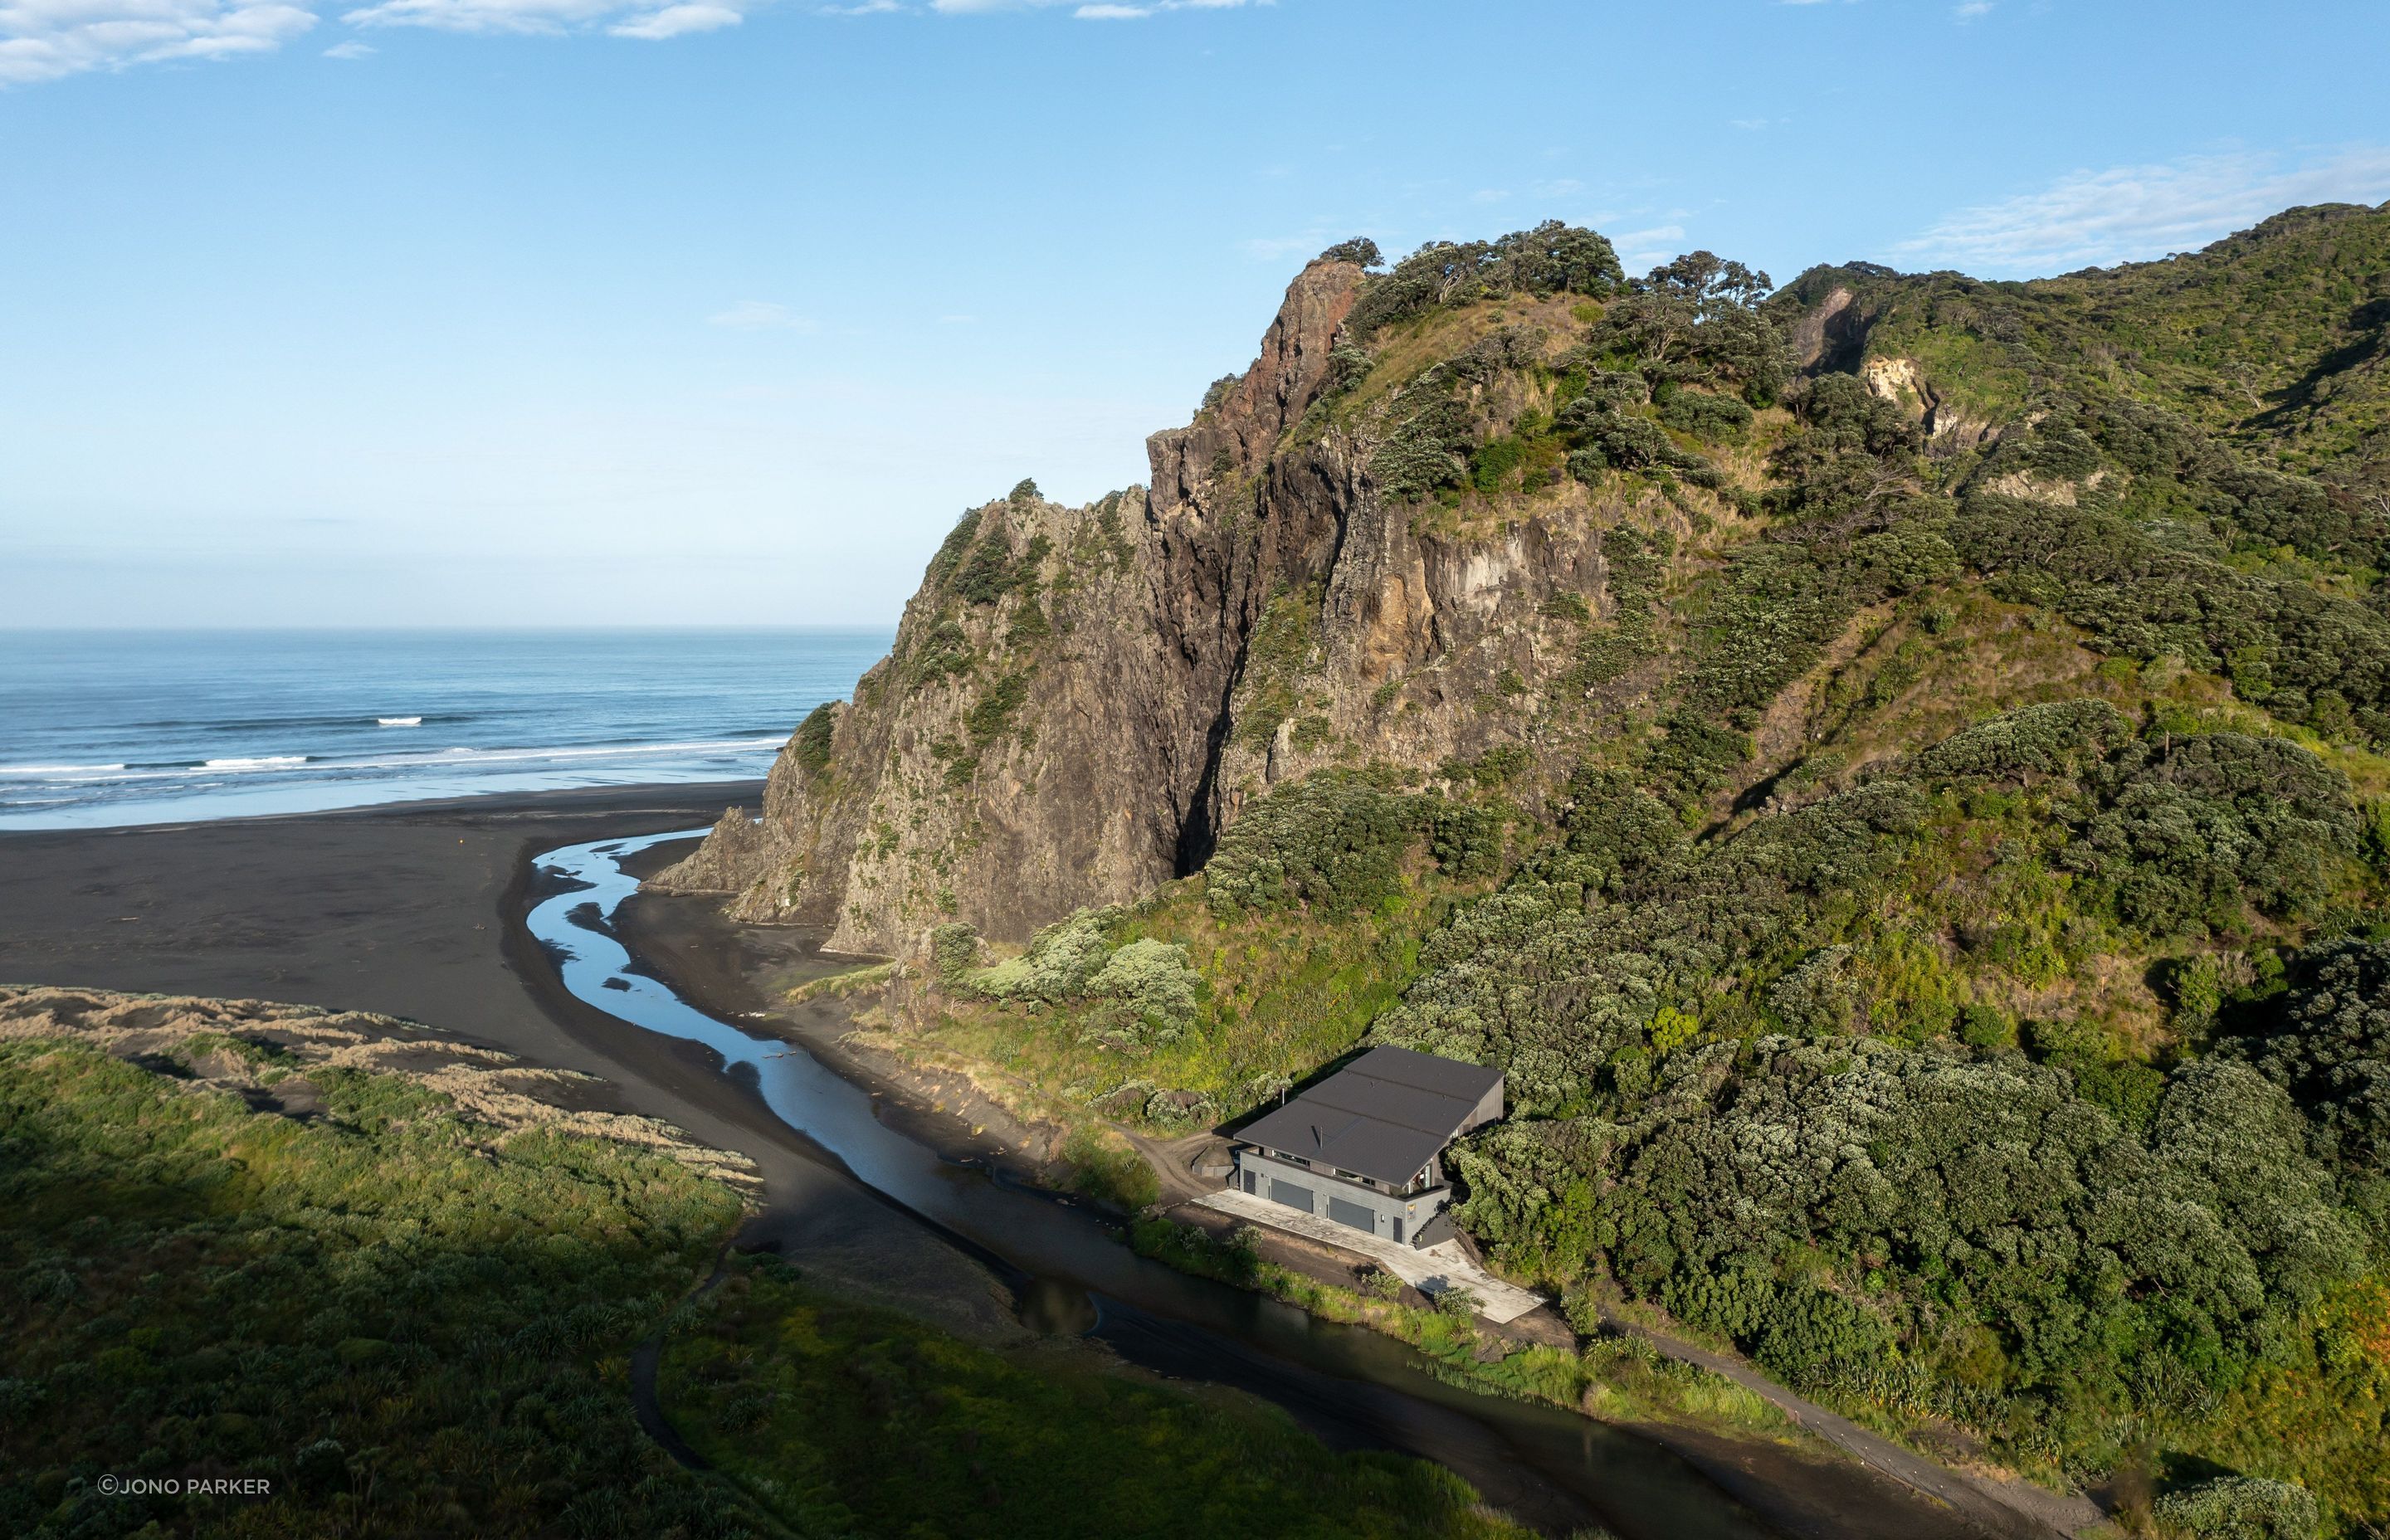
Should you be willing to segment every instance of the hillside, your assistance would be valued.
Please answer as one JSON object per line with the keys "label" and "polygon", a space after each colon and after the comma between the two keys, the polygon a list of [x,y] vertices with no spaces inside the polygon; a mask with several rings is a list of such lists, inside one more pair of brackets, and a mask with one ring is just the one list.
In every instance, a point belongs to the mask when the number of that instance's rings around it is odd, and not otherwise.
{"label": "hillside", "polygon": [[1502,1267],[1593,1302],[1663,1309],[1797,1385],[1920,1443],[2085,1482],[2126,1469],[2192,1506],[2309,1502],[2334,1526],[2390,1522],[2383,1410],[2390,1401],[2390,606],[2379,580],[2390,528],[2390,209],[2296,209],[2198,254],[2026,284],[1831,267],[1787,285],[1703,252],[1628,280],[1601,237],[1556,225],[1383,263],[1365,241],[1330,251],[1298,276],[1254,366],[1150,444],[1151,486],[1066,509],[1023,487],[965,518],[932,561],[888,661],[790,739],[758,825],[735,814],[665,885],[726,892],[741,917],[821,925],[835,947],[929,957],[881,1006],[891,1040],[986,1065],[1045,1100],[1163,1131],[1230,1120],[1368,1037],[1503,1066],[1515,1112],[1462,1155],[1466,1223]]}
{"label": "hillside", "polygon": [[[0,986],[0,1531],[13,1536],[801,1536],[960,1533],[989,1536],[1211,1535],[1228,1531],[1497,1539],[1523,1534],[1445,1469],[1383,1452],[1329,1452],[1279,1408],[1221,1391],[1194,1394],[1124,1370],[1105,1353],[1034,1335],[968,1342],[765,1256],[726,1251],[758,1185],[746,1158],[702,1148],[654,1120],[587,1110],[587,1077],[535,1069],[413,1022],[297,1006]],[[635,1421],[627,1360],[646,1340],[662,1342],[657,1412],[704,1456],[713,1474],[676,1466]]]}

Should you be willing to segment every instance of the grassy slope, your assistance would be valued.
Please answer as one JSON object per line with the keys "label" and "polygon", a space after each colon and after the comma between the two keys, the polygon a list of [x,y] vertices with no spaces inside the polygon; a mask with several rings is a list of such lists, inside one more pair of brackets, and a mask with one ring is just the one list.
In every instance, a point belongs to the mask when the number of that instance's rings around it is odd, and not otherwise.
{"label": "grassy slope", "polygon": [[[701,1314],[704,1330],[672,1336],[666,1412],[739,1481],[738,1488],[675,1467],[635,1427],[624,1372],[630,1346],[661,1328],[715,1257],[741,1213],[736,1193],[658,1149],[549,1127],[500,1132],[406,1075],[310,1064],[303,1073],[321,1112],[302,1123],[187,1075],[210,1056],[242,1055],[286,1090],[298,1080],[238,1031],[190,1039],[169,1059],[140,1068],[63,1035],[0,1042],[0,1532],[31,1536],[649,1535],[1207,1533],[1221,1514],[1271,1533],[1495,1536],[1514,1534],[1441,1469],[1389,1456],[1330,1456],[1275,1411],[1235,1394],[1196,1395],[1128,1380],[1090,1353],[996,1354],[887,1311],[834,1299],[750,1263]],[[102,1476],[263,1478],[269,1498],[103,1497],[92,1484]],[[970,1467],[1035,1456],[1042,1475],[996,1509]]]}
{"label": "grassy slope", "polygon": [[[700,1276],[739,1213],[738,1198],[658,1155],[595,1139],[534,1132],[493,1147],[439,1097],[394,1075],[314,1073],[326,1091],[324,1121],[302,1124],[65,1041],[0,1046],[0,1138],[9,1154],[0,1224],[0,1334],[8,1341],[2,1528],[21,1534],[198,1534],[266,1535],[322,1534],[532,1535],[585,1517],[651,1533],[734,1514],[719,1496],[680,1475],[635,1429],[621,1378],[623,1354]],[[263,1476],[274,1485],[268,1501],[99,1498],[89,1484],[104,1474]]]}

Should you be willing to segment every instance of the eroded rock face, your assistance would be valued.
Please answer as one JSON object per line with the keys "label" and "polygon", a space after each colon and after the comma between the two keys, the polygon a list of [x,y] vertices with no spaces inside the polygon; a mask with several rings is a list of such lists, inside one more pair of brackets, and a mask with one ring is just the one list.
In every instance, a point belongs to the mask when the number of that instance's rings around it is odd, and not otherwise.
{"label": "eroded rock face", "polygon": [[[932,562],[888,658],[867,674],[819,751],[794,738],[772,769],[760,825],[734,809],[691,858],[651,879],[660,889],[729,892],[736,918],[826,928],[832,950],[910,955],[936,924],[960,918],[997,940],[1016,940],[1083,905],[1127,901],[1202,866],[1221,830],[1269,786],[1329,767],[1386,764],[1423,771],[1509,743],[1531,748],[1585,623],[1611,613],[1602,533],[1622,516],[1574,485],[1493,529],[1443,528],[1424,505],[1388,506],[1368,479],[1368,427],[1340,428],[1317,412],[1332,347],[1364,278],[1357,265],[1323,260],[1296,277],[1252,368],[1190,424],[1149,440],[1151,483],[1073,509],[1024,492],[969,514]],[[1677,517],[1663,507],[1640,510],[1649,523]]]}
{"label": "eroded rock face", "polygon": [[1871,393],[1902,408],[1924,428],[1930,446],[1951,452],[1977,447],[1994,436],[1989,420],[1962,412],[1942,398],[1915,360],[1903,356],[1868,356],[1860,366],[1860,377]]}

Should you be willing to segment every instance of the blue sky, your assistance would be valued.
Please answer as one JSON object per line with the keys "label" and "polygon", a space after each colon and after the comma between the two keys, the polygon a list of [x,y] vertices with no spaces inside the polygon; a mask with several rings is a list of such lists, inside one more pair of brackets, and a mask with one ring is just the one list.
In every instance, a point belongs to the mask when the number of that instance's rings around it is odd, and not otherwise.
{"label": "blue sky", "polygon": [[1072,502],[1144,478],[1143,436],[1185,420],[1206,382],[1246,363],[1287,279],[1326,244],[1367,233],[1389,251],[1562,217],[1604,230],[1635,267],[1704,246],[1789,278],[1809,263],[1857,258],[2013,277],[2189,249],[2295,201],[2390,199],[2390,125],[2381,103],[2390,6],[2049,3],[1574,5],[1341,0],[1111,5],[897,0],[840,7],[744,0],[0,0],[0,625],[891,622],[957,513],[1028,475]]}

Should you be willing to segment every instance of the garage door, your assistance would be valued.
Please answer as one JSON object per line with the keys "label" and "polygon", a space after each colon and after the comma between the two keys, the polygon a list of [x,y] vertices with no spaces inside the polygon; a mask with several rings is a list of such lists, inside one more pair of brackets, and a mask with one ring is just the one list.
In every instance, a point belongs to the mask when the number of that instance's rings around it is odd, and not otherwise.
{"label": "garage door", "polygon": [[1312,1189],[1301,1185],[1272,1178],[1269,1182],[1269,1197],[1273,1201],[1308,1213],[1315,1213],[1315,1195]]}
{"label": "garage door", "polygon": [[1331,1196],[1329,1200],[1329,1214],[1331,1219],[1345,1226],[1375,1234],[1377,1218],[1371,1209]]}

